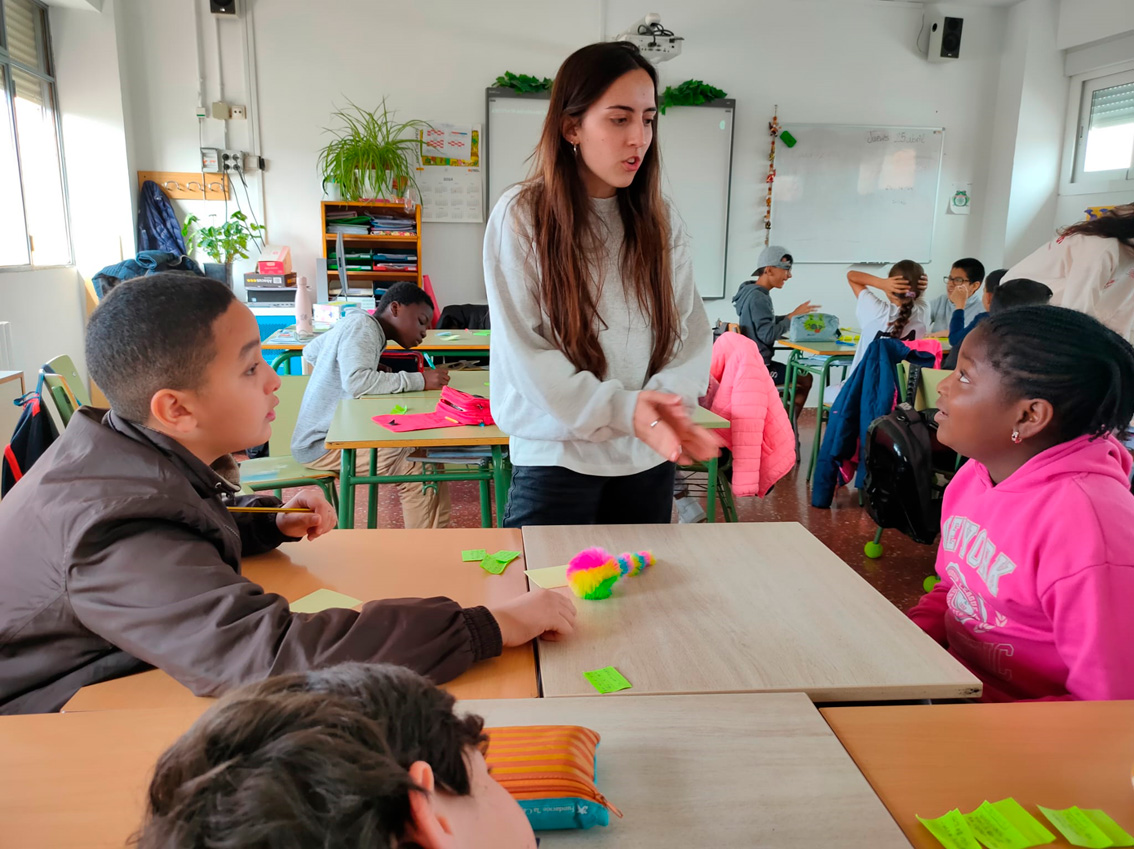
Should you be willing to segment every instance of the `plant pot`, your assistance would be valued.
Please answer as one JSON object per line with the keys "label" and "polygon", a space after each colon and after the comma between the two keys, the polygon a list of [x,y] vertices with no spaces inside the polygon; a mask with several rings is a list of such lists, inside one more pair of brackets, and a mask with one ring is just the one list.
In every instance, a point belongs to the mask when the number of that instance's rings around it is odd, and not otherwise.
{"label": "plant pot", "polygon": [[203,269],[206,276],[224,284],[231,290],[233,289],[232,274],[232,267],[231,263],[227,264],[207,262],[203,264]]}
{"label": "plant pot", "polygon": [[340,201],[343,199],[340,187],[338,181],[324,181],[323,185],[324,195],[327,201]]}

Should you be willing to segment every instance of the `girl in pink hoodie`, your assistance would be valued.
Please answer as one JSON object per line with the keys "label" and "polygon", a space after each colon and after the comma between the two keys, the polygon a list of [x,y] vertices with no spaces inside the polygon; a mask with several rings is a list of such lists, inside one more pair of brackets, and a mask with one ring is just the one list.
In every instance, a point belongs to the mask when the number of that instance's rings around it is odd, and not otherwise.
{"label": "girl in pink hoodie", "polygon": [[1039,699],[1134,699],[1134,497],[1130,489],[1131,456],[1116,438],[1134,418],[1134,350],[1122,337],[1085,314],[1056,306],[1013,308],[985,320],[963,341],[956,370],[941,384],[937,418],[939,440],[969,459],[944,494],[941,540],[935,569],[942,581],[909,612],[912,619],[984,681],[984,701]]}

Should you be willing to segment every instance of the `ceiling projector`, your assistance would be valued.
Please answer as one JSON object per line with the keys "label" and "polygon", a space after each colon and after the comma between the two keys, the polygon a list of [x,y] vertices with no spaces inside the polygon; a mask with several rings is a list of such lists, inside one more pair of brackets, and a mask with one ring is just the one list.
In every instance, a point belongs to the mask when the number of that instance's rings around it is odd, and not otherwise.
{"label": "ceiling projector", "polygon": [[649,13],[632,26],[615,37],[615,41],[627,41],[635,44],[646,58],[656,64],[680,56],[683,39],[661,25],[661,16],[657,13]]}

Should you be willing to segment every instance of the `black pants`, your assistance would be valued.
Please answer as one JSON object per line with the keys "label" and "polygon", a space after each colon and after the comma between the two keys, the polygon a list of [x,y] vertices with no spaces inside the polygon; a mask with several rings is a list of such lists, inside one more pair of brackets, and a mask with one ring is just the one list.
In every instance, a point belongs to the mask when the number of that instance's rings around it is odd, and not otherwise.
{"label": "black pants", "polygon": [[675,464],[666,462],[644,472],[623,477],[606,477],[581,474],[562,467],[515,466],[503,525],[512,528],[534,525],[641,524],[667,524],[671,521],[675,472]]}

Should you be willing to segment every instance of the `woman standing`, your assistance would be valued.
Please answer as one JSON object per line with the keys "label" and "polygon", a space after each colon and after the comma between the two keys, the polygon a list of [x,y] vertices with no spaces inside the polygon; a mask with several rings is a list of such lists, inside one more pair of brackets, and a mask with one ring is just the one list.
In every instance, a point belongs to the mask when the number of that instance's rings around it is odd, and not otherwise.
{"label": "woman standing", "polygon": [[1058,237],[1009,269],[1004,279],[1030,278],[1047,285],[1053,292],[1051,303],[1091,315],[1134,344],[1134,203],[1115,207],[1095,219],[1078,223],[1062,229]]}
{"label": "woman standing", "polygon": [[656,133],[657,80],[655,68],[631,44],[614,42],[591,45],[573,53],[558,71],[537,153],[533,178],[503,194],[489,219],[484,244],[484,269],[492,322],[491,389],[494,419],[510,434],[510,456],[515,468],[504,524],[511,527],[543,524],[668,523],[671,514],[675,463],[714,456],[717,442],[706,430],[693,426],[688,413],[707,389],[712,337],[705,311],[695,286],[687,238],[678,216],[662,199]]}

